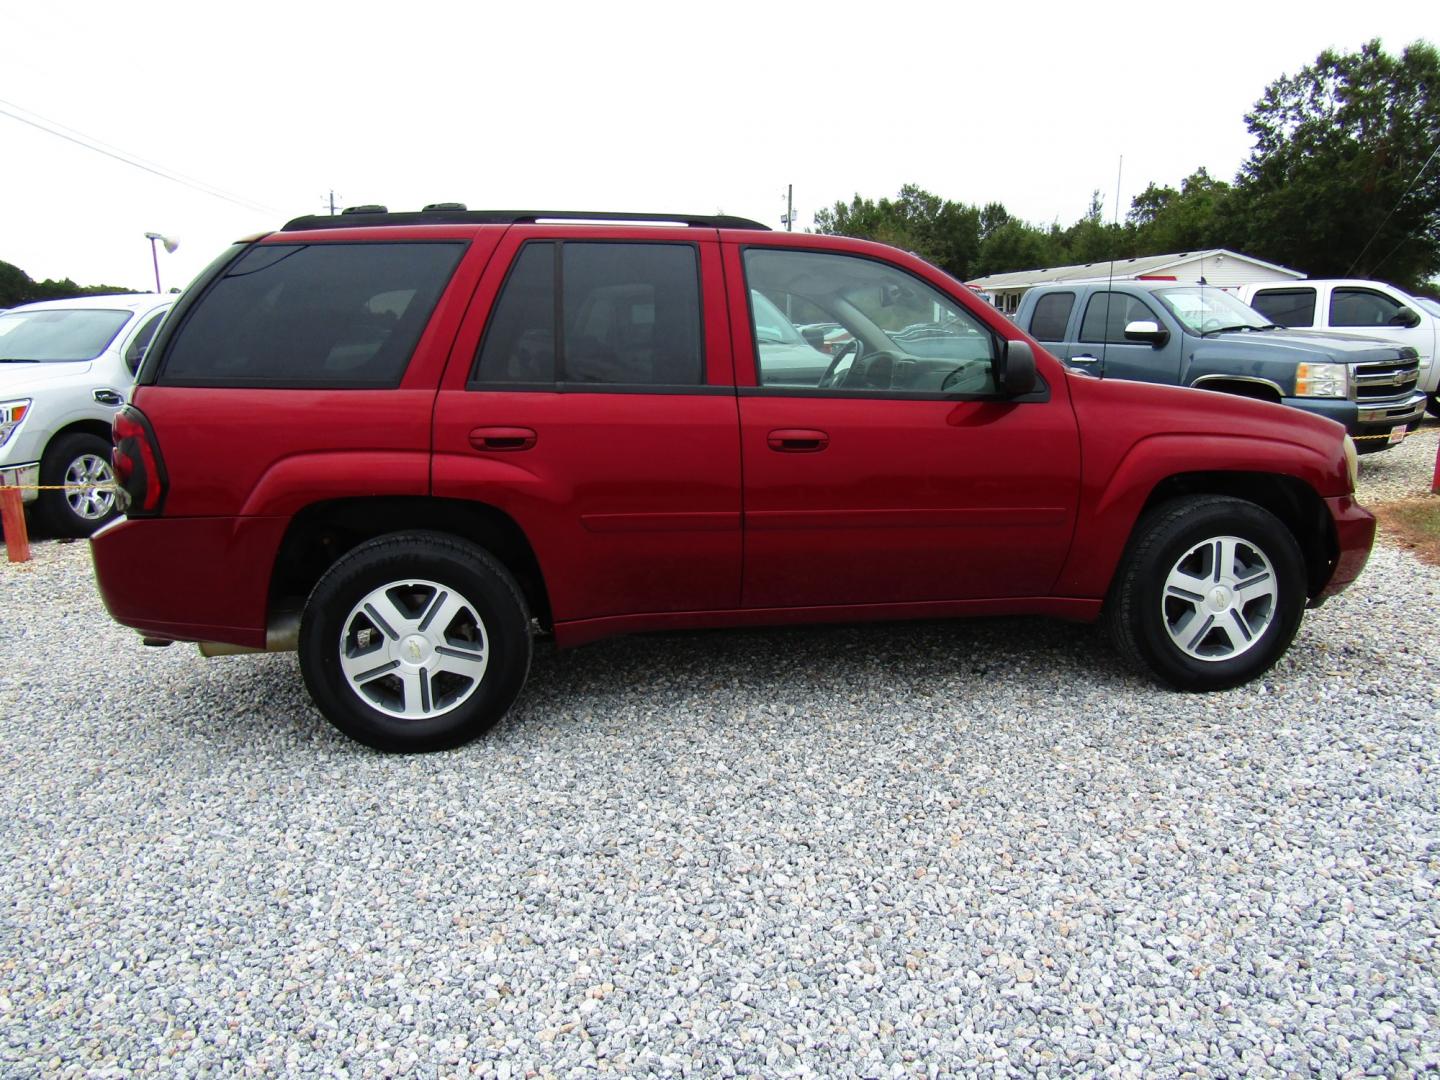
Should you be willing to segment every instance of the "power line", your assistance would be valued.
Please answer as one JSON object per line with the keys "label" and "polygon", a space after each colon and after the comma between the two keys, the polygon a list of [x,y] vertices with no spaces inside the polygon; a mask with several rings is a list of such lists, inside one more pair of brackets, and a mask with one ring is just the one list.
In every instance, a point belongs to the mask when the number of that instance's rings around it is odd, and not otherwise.
{"label": "power line", "polygon": [[284,212],[272,207],[251,201],[195,179],[146,161],[117,148],[111,147],[89,136],[32,112],[16,104],[0,99],[0,114],[96,152],[170,181],[222,200],[256,211],[279,215]]}
{"label": "power line", "polygon": [[[1348,278],[1391,217],[1408,196],[1430,164],[1440,152],[1440,143],[1435,149],[1416,174],[1400,198],[1387,214],[1345,273],[1344,277]],[[1390,254],[1394,253],[1393,249]]]}

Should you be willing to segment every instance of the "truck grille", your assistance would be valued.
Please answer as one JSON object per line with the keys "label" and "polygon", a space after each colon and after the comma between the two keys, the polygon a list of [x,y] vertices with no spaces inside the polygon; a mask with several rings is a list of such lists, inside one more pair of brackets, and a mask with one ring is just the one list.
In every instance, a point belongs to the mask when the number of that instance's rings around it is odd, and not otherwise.
{"label": "truck grille", "polygon": [[1364,403],[1407,397],[1413,393],[1419,378],[1419,360],[1413,355],[1398,360],[1355,365],[1356,401]]}

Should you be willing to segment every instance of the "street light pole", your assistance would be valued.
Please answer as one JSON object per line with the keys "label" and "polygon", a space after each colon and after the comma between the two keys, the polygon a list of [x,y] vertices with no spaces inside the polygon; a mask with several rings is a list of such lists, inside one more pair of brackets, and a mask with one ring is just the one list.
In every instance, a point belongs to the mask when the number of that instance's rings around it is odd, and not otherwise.
{"label": "street light pole", "polygon": [[167,253],[172,253],[178,248],[178,242],[157,232],[145,232],[145,237],[150,241],[152,249],[152,263],[154,268],[155,290],[158,296],[161,292],[161,285],[158,267],[158,253],[156,247],[157,242],[163,243]]}

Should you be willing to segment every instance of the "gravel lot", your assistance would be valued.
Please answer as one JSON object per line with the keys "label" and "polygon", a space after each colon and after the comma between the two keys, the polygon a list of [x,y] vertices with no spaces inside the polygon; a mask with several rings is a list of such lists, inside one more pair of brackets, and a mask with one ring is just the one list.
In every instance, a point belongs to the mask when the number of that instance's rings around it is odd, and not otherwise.
{"label": "gravel lot", "polygon": [[[1434,680],[1440,571],[1380,546],[1359,586],[1307,617],[1295,649],[1264,682],[1207,697],[1163,692],[1129,674],[1094,629],[1033,620],[640,637],[539,657],[520,708],[490,739],[449,754],[395,760],[370,753],[332,732],[308,702],[291,656],[204,660],[188,647],[149,650],[106,618],[93,589],[85,544],[39,543],[28,565],[0,564],[7,641],[0,683],[4,786],[0,786],[0,1070],[11,1075],[785,1075],[1402,1075],[1440,1068],[1440,693]],[[1396,451],[1361,460],[1366,490],[1418,495],[1429,485],[1435,426]]]}

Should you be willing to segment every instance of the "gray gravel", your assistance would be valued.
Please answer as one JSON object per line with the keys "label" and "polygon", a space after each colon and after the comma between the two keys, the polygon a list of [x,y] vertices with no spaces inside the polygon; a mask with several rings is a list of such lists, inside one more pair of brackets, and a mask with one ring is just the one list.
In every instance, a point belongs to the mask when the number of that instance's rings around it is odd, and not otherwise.
{"label": "gray gravel", "polygon": [[1358,491],[1362,503],[1370,504],[1429,495],[1436,467],[1437,444],[1440,440],[1440,420],[1428,417],[1418,431],[1412,434],[1399,446],[1377,453],[1362,455],[1359,460],[1360,468]]}
{"label": "gray gravel", "polygon": [[[490,739],[444,756],[381,758],[333,733],[309,704],[291,656],[203,660],[187,647],[148,651],[106,618],[92,589],[85,544],[38,543],[32,564],[0,567],[6,642],[0,672],[0,853],[0,1072],[10,1075],[695,1076],[1129,1076],[1406,1075],[1440,1068],[1440,694],[1434,681],[1440,572],[1382,546],[1359,586],[1307,617],[1297,646],[1266,680],[1232,692],[1194,697],[1161,691],[1129,674],[1093,629],[1035,620],[640,637],[539,657],[520,707]],[[1389,476],[1422,444],[1418,438],[1382,463]]]}

